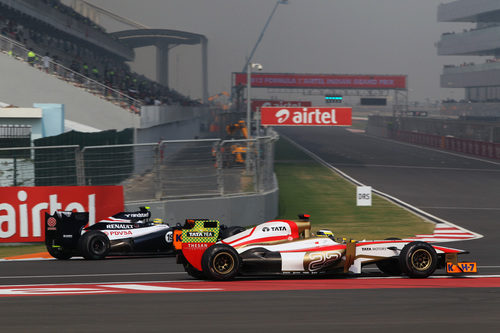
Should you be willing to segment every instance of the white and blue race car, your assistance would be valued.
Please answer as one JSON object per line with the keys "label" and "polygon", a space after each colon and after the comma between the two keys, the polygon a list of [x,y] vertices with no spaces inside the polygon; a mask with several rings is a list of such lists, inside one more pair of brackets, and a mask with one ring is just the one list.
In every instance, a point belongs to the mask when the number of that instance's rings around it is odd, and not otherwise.
{"label": "white and blue race car", "polygon": [[93,225],[88,225],[90,215],[86,212],[72,212],[58,211],[51,215],[46,213],[45,220],[45,243],[49,254],[58,259],[68,259],[74,256],[82,256],[86,259],[102,259],[107,256],[130,255],[171,254],[173,250],[172,245],[172,229],[168,224],[164,223],[159,219],[151,220],[151,212],[145,207],[141,207],[139,211],[131,212],[121,212],[100,221]]}
{"label": "white and blue race car", "polygon": [[[151,213],[147,207],[140,207],[140,211],[128,212],[121,212],[100,221],[93,225],[89,225],[89,212],[75,212],[57,211],[52,215],[45,213],[45,243],[49,254],[58,259],[63,260],[76,256],[82,256],[86,259],[102,259],[108,256],[136,256],[169,255],[174,254],[172,239],[174,229],[181,225],[171,226],[157,218],[151,221]],[[241,227],[229,227],[221,226],[221,236],[228,237],[245,229]]]}

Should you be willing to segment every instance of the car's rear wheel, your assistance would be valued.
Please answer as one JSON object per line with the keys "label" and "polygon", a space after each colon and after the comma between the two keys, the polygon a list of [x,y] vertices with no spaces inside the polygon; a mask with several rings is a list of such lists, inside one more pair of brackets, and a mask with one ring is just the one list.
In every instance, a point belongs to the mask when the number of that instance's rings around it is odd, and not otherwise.
{"label": "car's rear wheel", "polygon": [[103,232],[93,230],[87,232],[80,238],[79,247],[80,252],[85,259],[94,260],[104,259],[109,252],[110,248],[110,243],[108,238]]}
{"label": "car's rear wheel", "polygon": [[431,275],[436,270],[437,264],[437,255],[435,249],[428,243],[416,241],[418,242],[412,242],[404,246],[400,254],[400,263],[402,272],[413,278],[425,278]]}
{"label": "car's rear wheel", "polygon": [[207,278],[215,280],[229,280],[234,278],[239,273],[241,262],[239,255],[235,249],[225,244],[215,244],[208,248],[202,256],[202,264],[203,272]]}

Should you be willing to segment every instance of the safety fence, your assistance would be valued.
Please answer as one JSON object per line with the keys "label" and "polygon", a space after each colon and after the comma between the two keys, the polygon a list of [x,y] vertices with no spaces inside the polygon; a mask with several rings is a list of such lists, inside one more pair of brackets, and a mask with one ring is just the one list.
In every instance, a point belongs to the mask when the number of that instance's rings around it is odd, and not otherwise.
{"label": "safety fence", "polygon": [[500,159],[500,143],[495,143],[463,139],[452,137],[405,131],[396,131],[394,137],[395,139],[414,144],[428,146],[451,151],[473,155],[493,159]]}
{"label": "safety fence", "polygon": [[35,54],[35,57],[29,58],[27,54],[31,51],[27,49],[22,44],[4,36],[0,35],[0,50],[19,60],[26,61],[32,66],[44,71],[48,74],[53,75],[61,79],[87,91],[134,113],[140,114],[141,108],[143,104],[138,100],[131,97],[117,90],[103,84],[89,77],[72,70],[56,62],[49,60],[47,66],[44,65],[43,56]]}
{"label": "safety fence", "polygon": [[78,147],[78,145],[62,146],[0,148],[0,186],[72,186],[95,185],[123,185],[125,201],[136,201],[235,195],[258,193],[266,192],[275,188],[274,170],[274,145],[278,137],[274,135],[247,140],[237,140],[223,141],[219,139],[181,140],[162,141],[158,143],[132,144]]}

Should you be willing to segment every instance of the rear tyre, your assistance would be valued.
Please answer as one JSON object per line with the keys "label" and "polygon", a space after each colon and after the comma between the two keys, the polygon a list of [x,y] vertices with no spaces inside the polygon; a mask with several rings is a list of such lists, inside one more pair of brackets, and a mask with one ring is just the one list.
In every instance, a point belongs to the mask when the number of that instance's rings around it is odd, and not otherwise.
{"label": "rear tyre", "polygon": [[110,242],[107,236],[103,233],[99,231],[93,230],[87,232],[80,237],[79,248],[80,252],[85,259],[92,260],[97,260],[104,259],[109,252],[110,248]]}
{"label": "rear tyre", "polygon": [[202,256],[202,266],[203,272],[207,278],[214,280],[231,280],[238,274],[241,266],[241,260],[236,250],[230,246],[225,244],[216,244],[209,247]]}
{"label": "rear tyre", "polygon": [[72,252],[68,250],[66,250],[62,247],[54,247],[50,245],[46,245],[47,250],[50,255],[55,258],[59,260],[67,260],[71,258],[72,256]]}
{"label": "rear tyre", "polygon": [[244,231],[247,230],[243,227],[238,226],[234,226],[232,227],[228,227],[224,229],[221,230],[221,239],[224,239],[239,233]]}
{"label": "rear tyre", "polygon": [[438,261],[435,249],[428,243],[418,241],[416,242],[412,242],[404,246],[400,254],[400,265],[402,272],[412,278],[425,278],[431,275],[436,269]]}

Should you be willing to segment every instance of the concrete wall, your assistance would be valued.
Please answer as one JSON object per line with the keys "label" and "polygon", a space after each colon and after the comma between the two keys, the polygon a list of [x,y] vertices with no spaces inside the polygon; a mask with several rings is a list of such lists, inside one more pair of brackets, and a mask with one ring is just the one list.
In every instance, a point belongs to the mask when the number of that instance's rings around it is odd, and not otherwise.
{"label": "concrete wall", "polygon": [[272,191],[262,194],[243,196],[191,199],[175,200],[171,200],[148,203],[140,202],[127,202],[125,206],[126,210],[135,210],[142,205],[146,205],[150,207],[152,212],[152,216],[162,218],[169,224],[183,223],[187,218],[207,218],[218,219],[224,224],[230,226],[246,226],[253,225],[274,219],[278,216],[278,209],[279,191],[277,187]]}
{"label": "concrete wall", "polygon": [[[135,129],[135,143],[156,143],[165,140],[189,140],[204,137],[205,119],[209,113],[208,108],[202,107],[162,106],[147,106],[142,108],[141,113],[141,128]],[[154,151],[145,149],[136,149],[134,156],[135,173],[141,173],[145,171],[146,165],[142,162],[145,160],[152,160],[154,155]],[[183,145],[173,145],[163,152],[166,154],[174,153],[176,149],[181,149]]]}
{"label": "concrete wall", "polygon": [[169,105],[162,105],[158,106],[146,106],[142,107],[141,111],[140,128],[147,128],[163,124],[186,121],[190,121],[194,119],[203,119],[207,117],[209,113],[208,107],[200,106],[191,106]]}
{"label": "concrete wall", "polygon": [[35,103],[55,103],[64,104],[65,115],[66,119],[102,130],[111,129],[121,130],[125,128],[133,127],[139,123],[139,117],[109,102],[48,74],[30,66],[26,63],[16,60],[0,51],[0,66],[1,70],[0,81],[0,101],[22,107],[30,107]]}

